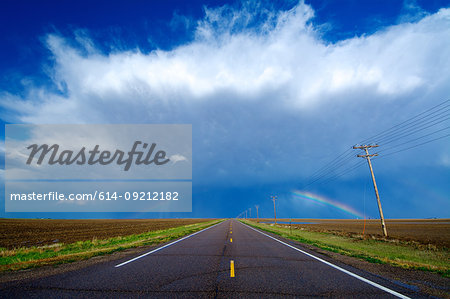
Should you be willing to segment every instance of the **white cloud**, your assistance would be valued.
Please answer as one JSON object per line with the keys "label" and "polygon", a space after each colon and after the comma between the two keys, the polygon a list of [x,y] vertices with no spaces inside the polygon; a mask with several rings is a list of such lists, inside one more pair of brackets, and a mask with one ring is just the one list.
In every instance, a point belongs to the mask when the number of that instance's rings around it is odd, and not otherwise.
{"label": "white cloud", "polygon": [[169,157],[170,161],[174,164],[178,162],[187,161],[187,158],[182,155],[176,154],[174,155],[173,155]]}
{"label": "white cloud", "polygon": [[[10,108],[14,105],[22,114],[20,120],[30,122],[47,122],[55,117],[60,122],[61,116],[76,113],[79,121],[91,121],[98,118],[98,114],[81,113],[94,103],[103,104],[151,105],[156,101],[179,101],[210,100],[224,91],[230,92],[241,98],[261,98],[268,92],[276,92],[290,106],[302,107],[311,105],[344,91],[369,91],[374,95],[396,97],[422,88],[426,89],[449,81],[450,60],[448,54],[450,46],[450,9],[444,9],[415,23],[398,24],[369,36],[356,37],[333,44],[329,44],[320,39],[313,26],[308,23],[314,13],[308,5],[300,4],[289,11],[278,13],[256,29],[246,29],[233,33],[216,28],[222,26],[231,30],[241,23],[250,18],[248,11],[223,13],[224,9],[206,10],[206,18],[198,23],[196,40],[169,51],[155,51],[146,55],[138,51],[117,52],[106,55],[99,53],[84,33],[77,32],[76,39],[87,54],[83,54],[62,36],[48,35],[47,44],[55,59],[54,81],[57,86],[67,87],[67,96],[58,95],[44,89],[31,89],[27,98],[21,101],[10,95],[4,95],[3,99]],[[108,120],[114,117],[102,115]]]}
{"label": "white cloud", "polygon": [[401,14],[398,20],[400,23],[409,22],[414,22],[419,20],[428,15],[426,11],[425,11],[418,5],[416,0],[404,0],[402,9]]}
{"label": "white cloud", "polygon": [[[1,94],[1,105],[10,112],[2,117],[7,121],[33,123],[193,123],[195,152],[205,165],[198,167],[199,171],[223,170],[231,176],[252,176],[258,178],[268,173],[276,177],[279,172],[294,176],[299,173],[308,173],[322,163],[322,159],[374,132],[385,128],[384,124],[393,124],[405,117],[430,106],[429,99],[440,102],[450,95],[450,38],[450,9],[442,9],[413,23],[401,23],[370,35],[352,38],[333,44],[321,39],[320,27],[314,27],[310,21],[315,13],[310,6],[300,3],[289,11],[275,12],[258,6],[262,11],[253,11],[251,6],[238,11],[228,7],[205,10],[205,17],[198,21],[194,40],[168,51],[158,50],[145,54],[138,50],[101,53],[85,31],[77,32],[75,40],[53,34],[48,35],[47,44],[53,56],[52,80],[63,91],[57,94],[47,87],[28,87],[26,97],[5,93]],[[403,106],[399,115],[386,113],[386,107],[396,107],[396,102]],[[265,16],[265,21],[254,27],[256,14]]]}

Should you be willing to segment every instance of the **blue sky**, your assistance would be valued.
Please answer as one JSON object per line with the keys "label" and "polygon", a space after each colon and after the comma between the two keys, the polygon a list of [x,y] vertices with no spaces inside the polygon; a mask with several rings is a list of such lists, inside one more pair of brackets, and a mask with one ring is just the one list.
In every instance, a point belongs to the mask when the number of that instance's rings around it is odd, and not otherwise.
{"label": "blue sky", "polygon": [[[0,10],[1,33],[0,64],[0,118],[3,123],[191,123],[193,130],[193,212],[165,214],[51,214],[5,213],[3,203],[0,217],[121,217],[233,217],[258,203],[262,217],[272,217],[271,194],[278,194],[279,217],[353,218],[350,214],[331,206],[305,200],[292,194],[296,190],[303,190],[345,205],[370,217],[377,217],[378,213],[367,165],[357,165],[360,161],[349,148],[362,141],[379,142],[370,137],[448,100],[450,93],[450,11],[447,1],[347,1],[266,2],[188,1],[85,1],[43,1],[3,1]],[[448,134],[448,119],[427,128],[416,119],[411,121],[421,131],[404,130],[398,143],[380,144],[380,156],[373,162],[386,218],[450,217],[450,143],[448,137],[406,150],[402,149]],[[448,115],[445,103],[431,111]],[[342,153],[340,164],[330,163]],[[320,172],[320,167],[328,167],[328,171]],[[4,149],[2,145],[2,162],[4,166]]]}

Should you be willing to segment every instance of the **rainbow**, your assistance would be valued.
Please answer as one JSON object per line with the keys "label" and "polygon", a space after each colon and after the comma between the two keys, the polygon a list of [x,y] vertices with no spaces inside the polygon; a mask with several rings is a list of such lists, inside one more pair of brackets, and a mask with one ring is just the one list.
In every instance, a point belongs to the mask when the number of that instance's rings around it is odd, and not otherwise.
{"label": "rainbow", "polygon": [[333,207],[359,218],[364,218],[364,215],[349,206],[339,202],[331,200],[319,195],[307,192],[303,192],[296,190],[295,190],[291,192],[294,196],[314,202],[322,203]]}

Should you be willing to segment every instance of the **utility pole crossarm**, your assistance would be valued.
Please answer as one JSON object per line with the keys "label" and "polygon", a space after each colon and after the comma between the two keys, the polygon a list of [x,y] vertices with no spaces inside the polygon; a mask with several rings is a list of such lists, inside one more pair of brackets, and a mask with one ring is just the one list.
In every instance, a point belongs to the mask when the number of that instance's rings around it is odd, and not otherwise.
{"label": "utility pole crossarm", "polygon": [[378,156],[378,153],[374,154],[368,155],[362,155],[358,154],[357,157],[361,157],[365,158],[370,157]]}
{"label": "utility pole crossarm", "polygon": [[377,144],[373,145],[369,145],[355,146],[357,145],[353,146],[353,149],[359,149],[374,148],[379,147],[379,145]]}

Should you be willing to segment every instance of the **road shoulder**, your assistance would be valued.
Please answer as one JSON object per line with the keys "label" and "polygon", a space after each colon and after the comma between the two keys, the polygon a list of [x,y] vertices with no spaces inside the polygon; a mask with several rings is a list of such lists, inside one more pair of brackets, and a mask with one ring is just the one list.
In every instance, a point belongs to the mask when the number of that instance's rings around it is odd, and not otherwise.
{"label": "road shoulder", "polygon": [[340,265],[346,265],[372,275],[382,277],[389,280],[392,283],[431,296],[442,298],[450,298],[450,279],[442,276],[436,273],[425,271],[410,269],[406,269],[386,264],[381,264],[371,263],[367,261],[333,252],[322,249],[309,244],[305,244],[300,242],[282,237],[276,234],[255,228],[284,242],[303,248],[328,261]]}

